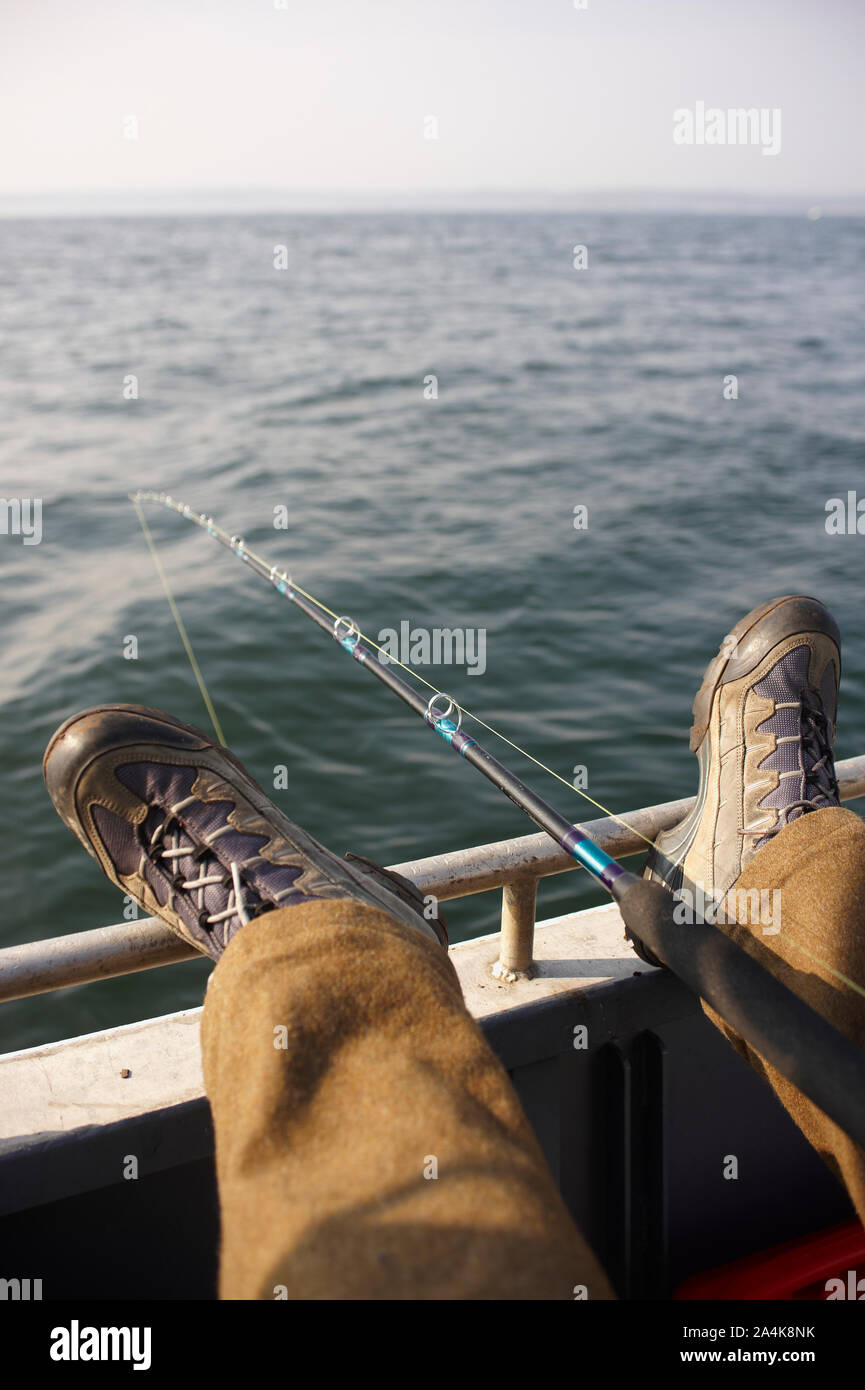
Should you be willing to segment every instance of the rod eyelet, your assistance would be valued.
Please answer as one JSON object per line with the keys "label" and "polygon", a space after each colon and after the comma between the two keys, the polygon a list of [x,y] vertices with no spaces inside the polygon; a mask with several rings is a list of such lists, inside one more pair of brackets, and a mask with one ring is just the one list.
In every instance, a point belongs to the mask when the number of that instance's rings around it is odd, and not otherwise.
{"label": "rod eyelet", "polygon": [[[333,637],[342,644],[349,644],[352,650],[356,647],[360,639],[360,631],[355,621],[346,615],[336,618],[333,629]],[[346,630],[343,636],[340,631],[340,624],[345,624]]]}
{"label": "rod eyelet", "polygon": [[[460,731],[462,719],[462,710],[454,699],[444,692],[438,692],[430,698],[427,707],[427,718],[435,727],[443,720],[453,721],[451,716],[456,715],[455,728],[454,732]],[[447,709],[441,710],[435,707],[438,700],[448,700]]]}
{"label": "rod eyelet", "polygon": [[276,566],[272,566],[269,573],[269,580],[280,593],[285,594],[292,583],[291,576],[285,571],[278,570]]}

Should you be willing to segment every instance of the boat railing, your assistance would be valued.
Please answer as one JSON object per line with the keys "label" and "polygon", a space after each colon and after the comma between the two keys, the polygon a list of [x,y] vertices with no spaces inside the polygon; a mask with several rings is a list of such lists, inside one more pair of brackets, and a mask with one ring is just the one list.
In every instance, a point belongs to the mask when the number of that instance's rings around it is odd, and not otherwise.
{"label": "boat railing", "polygon": [[[542,832],[388,866],[410,880],[422,894],[443,902],[501,888],[502,892],[500,950],[494,972],[501,981],[514,981],[531,972],[538,882],[541,878],[576,870],[579,866]],[[144,918],[0,949],[0,1002],[200,958],[158,918]],[[617,819],[607,817],[579,823],[608,854],[619,860],[646,851],[647,843],[683,818],[695,801],[688,797],[627,812]],[[838,763],[836,767],[842,802],[865,795],[865,754]]]}

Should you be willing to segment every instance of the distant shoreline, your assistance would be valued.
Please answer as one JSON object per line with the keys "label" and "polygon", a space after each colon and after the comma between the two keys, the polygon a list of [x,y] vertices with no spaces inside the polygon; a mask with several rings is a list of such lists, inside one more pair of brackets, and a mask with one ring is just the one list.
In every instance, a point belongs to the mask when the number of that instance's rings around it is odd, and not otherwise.
{"label": "distant shoreline", "polygon": [[93,190],[74,192],[0,194],[0,218],[77,218],[143,216],[230,216],[310,214],[369,214],[530,213],[643,213],[672,214],[836,217],[865,215],[865,195],[751,195],[709,191],[684,193],[635,191],[578,193],[499,191],[431,194],[427,191],[411,192],[325,193],[321,191],[247,190]]}

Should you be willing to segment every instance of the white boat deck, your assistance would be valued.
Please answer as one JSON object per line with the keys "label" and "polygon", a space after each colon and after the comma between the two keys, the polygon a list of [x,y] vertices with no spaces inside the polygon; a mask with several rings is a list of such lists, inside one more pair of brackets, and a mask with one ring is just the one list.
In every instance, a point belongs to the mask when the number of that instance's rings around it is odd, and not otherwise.
{"label": "white boat deck", "polygon": [[[204,1095],[199,1046],[200,1007],[46,1045],[0,1055],[0,1153],[22,1152],[78,1130],[94,1131],[124,1120],[199,1099]],[[491,970],[499,955],[499,933],[455,945],[450,951],[470,1011],[478,1020],[564,993],[588,988],[649,971],[627,943],[617,905],[613,903],[536,923],[534,977],[509,983],[496,979]]]}

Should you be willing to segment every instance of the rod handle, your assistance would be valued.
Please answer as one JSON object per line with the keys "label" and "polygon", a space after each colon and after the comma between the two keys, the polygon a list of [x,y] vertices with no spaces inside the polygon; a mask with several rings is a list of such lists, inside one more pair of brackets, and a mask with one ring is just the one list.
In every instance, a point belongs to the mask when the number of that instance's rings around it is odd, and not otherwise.
{"label": "rod handle", "polygon": [[865,1052],[836,1029],[719,928],[702,922],[677,923],[674,918],[676,897],[660,883],[625,873],[610,887],[627,928],[689,988],[704,1000],[764,1059],[791,1082],[865,1150]]}

